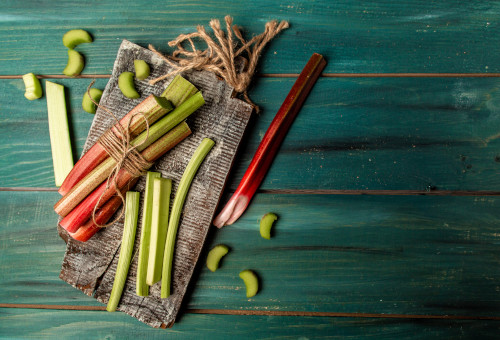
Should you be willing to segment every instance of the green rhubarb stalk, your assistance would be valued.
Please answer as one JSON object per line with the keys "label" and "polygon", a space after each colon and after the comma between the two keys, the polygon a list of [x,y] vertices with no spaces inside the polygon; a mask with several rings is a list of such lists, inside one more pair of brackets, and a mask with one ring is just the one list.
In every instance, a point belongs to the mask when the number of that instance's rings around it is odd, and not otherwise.
{"label": "green rhubarb stalk", "polygon": [[134,73],[127,71],[121,73],[118,78],[118,86],[124,96],[131,99],[135,99],[140,98],[140,94],[137,91],[135,87],[134,80]]}
{"label": "green rhubarb stalk", "polygon": [[262,218],[260,222],[260,234],[262,238],[266,239],[270,239],[271,237],[271,229],[275,220],[279,219],[277,215],[273,213],[266,213]]}
{"label": "green rhubarb stalk", "polygon": [[166,98],[173,103],[174,106],[177,107],[189,98],[198,92],[198,89],[191,83],[180,75],[177,75],[167,87],[161,95],[161,96]]}
{"label": "green rhubarb stalk", "polygon": [[60,187],[66,177],[73,167],[73,159],[69,132],[66,105],[64,90],[64,86],[48,81],[46,81],[46,91],[48,114],[49,130],[54,170],[55,185]]}
{"label": "green rhubarb stalk", "polygon": [[139,296],[149,296],[149,287],[146,282],[146,279],[148,267],[148,260],[150,244],[151,226],[151,215],[154,202],[153,195],[153,183],[155,178],[160,178],[161,174],[157,172],[147,172],[146,179],[146,183],[144,193],[144,197],[142,221],[139,253],[137,273],[136,284],[136,294]]}
{"label": "green rhubarb stalk", "polygon": [[153,142],[191,115],[194,112],[205,103],[204,99],[200,91],[189,98],[176,108],[169,114],[158,121],[146,131],[143,132],[130,142],[131,146],[136,146],[138,151],[142,151]]}
{"label": "green rhubarb stalk", "polygon": [[246,287],[246,297],[249,298],[254,297],[257,293],[259,288],[259,284],[257,275],[251,270],[244,270],[239,273],[239,277],[243,280]]}
{"label": "green rhubarb stalk", "polygon": [[87,91],[86,91],[82,99],[82,107],[86,112],[94,114],[96,113],[97,107],[95,103],[94,105],[94,102],[99,103],[100,100],[102,96],[103,92],[102,90],[95,88],[91,88],[88,93]]}
{"label": "green rhubarb stalk", "polygon": [[218,269],[220,260],[228,253],[229,249],[226,245],[222,244],[220,244],[215,246],[215,247],[211,249],[207,257],[206,264],[209,270],[213,271],[214,272]]}
{"label": "green rhubarb stalk", "polygon": [[147,277],[146,281],[148,285],[152,285],[161,280],[163,258],[168,225],[170,198],[172,183],[171,179],[161,178],[155,178],[154,182],[151,228],[149,255],[148,264]]}
{"label": "green rhubarb stalk", "polygon": [[174,249],[177,231],[182,210],[186,197],[194,177],[202,163],[215,143],[210,138],[205,138],[195,151],[187,166],[179,183],[172,207],[166,239],[161,282],[161,298],[166,298],[170,296],[173,259]]}
{"label": "green rhubarb stalk", "polygon": [[122,241],[114,282],[106,310],[110,312],[115,311],[119,303],[126,280],[132,256],[136,231],[138,216],[140,194],[137,192],[129,191],[126,193],[125,212],[125,216]]}
{"label": "green rhubarb stalk", "polygon": [[78,45],[82,43],[91,43],[93,40],[89,33],[87,31],[80,29],[75,29],[69,31],[64,34],[62,39],[63,41],[64,46],[65,46],[70,49],[73,49]]}
{"label": "green rhubarb stalk", "polygon": [[[130,145],[136,148],[137,151],[141,152],[163,136],[184,120],[205,103],[203,97],[199,91],[166,116],[159,120],[148,129],[131,141]],[[98,166],[84,178],[74,184],[72,188],[58,201],[54,207],[55,212],[61,216],[65,216],[77,205],[108,176],[112,168],[110,165],[113,161],[108,159],[109,164]]]}

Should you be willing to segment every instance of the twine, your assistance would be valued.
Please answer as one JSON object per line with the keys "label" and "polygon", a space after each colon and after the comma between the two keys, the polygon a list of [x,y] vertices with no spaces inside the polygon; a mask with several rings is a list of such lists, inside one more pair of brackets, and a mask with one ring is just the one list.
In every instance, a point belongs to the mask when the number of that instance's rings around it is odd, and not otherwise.
{"label": "twine", "polygon": [[[153,163],[146,160],[137,149],[140,146],[146,142],[149,136],[149,123],[144,113],[139,112],[132,114],[125,129],[112,111],[96,102],[90,95],[90,89],[95,82],[94,79],[88,87],[86,93],[94,104],[112,117],[115,122],[115,129],[111,128],[106,131],[98,140],[98,141],[111,158],[115,159],[116,163],[106,181],[106,190],[113,185],[117,195],[121,198],[123,205],[125,202],[125,197],[118,188],[117,177],[121,169],[123,169],[130,173],[133,177],[138,177],[144,174],[146,170],[150,168]],[[133,119],[137,115],[141,116],[145,121],[147,134],[143,141],[135,146],[131,146],[130,126]],[[97,223],[95,217],[98,208],[104,194],[104,191],[95,206],[92,213],[92,219],[95,225],[101,228],[109,226],[121,219],[124,213],[124,209],[122,209],[119,215],[113,221],[103,225]]]}
{"label": "twine", "polygon": [[[150,81],[151,85],[170,77],[192,69],[209,71],[224,79],[236,92],[242,94],[246,102],[253,106],[257,113],[260,108],[249,99],[247,91],[255,71],[258,60],[265,45],[283,30],[289,27],[288,22],[284,21],[278,22],[274,20],[266,23],[264,32],[248,41],[245,40],[238,26],[232,25],[233,19],[229,16],[225,17],[227,36],[221,28],[219,20],[211,19],[210,25],[218,42],[214,41],[206,32],[204,26],[197,26],[197,32],[179,35],[176,39],[169,42],[169,46],[177,48],[169,58],[165,56],[156,50],[153,46],[149,44],[149,49],[159,56],[168,64],[172,66],[173,70]],[[202,51],[196,49],[193,38],[199,38],[207,44],[207,48]],[[185,49],[182,44],[188,42],[192,50]],[[240,40],[235,42],[234,36]]]}

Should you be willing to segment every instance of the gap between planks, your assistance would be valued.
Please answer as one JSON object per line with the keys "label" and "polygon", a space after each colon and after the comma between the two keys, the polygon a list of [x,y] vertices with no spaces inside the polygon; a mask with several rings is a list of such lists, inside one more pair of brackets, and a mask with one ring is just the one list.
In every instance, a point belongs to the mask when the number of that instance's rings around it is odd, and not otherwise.
{"label": "gap between planks", "polygon": [[[500,73],[323,73],[320,77],[331,78],[485,78],[500,77]],[[90,75],[87,74],[76,77],[70,77],[63,75],[37,75],[37,78],[42,79],[64,79],[93,78],[110,78],[110,74],[102,74]],[[299,74],[297,73],[266,73],[264,74],[257,74],[257,77],[268,78],[297,78]],[[0,75],[0,79],[21,79],[23,75]]]}
{"label": "gap between planks", "polygon": [[[287,316],[310,317],[339,317],[362,318],[376,318],[409,319],[433,319],[456,320],[487,320],[500,321],[500,316],[476,316],[454,315],[436,315],[414,314],[396,314],[374,313],[361,313],[357,312],[353,313],[337,312],[320,312],[298,311],[285,311],[275,310],[271,311],[265,310],[217,309],[186,309],[185,314],[201,314],[224,315],[268,316]],[[16,308],[33,309],[56,310],[91,311],[106,311],[106,306],[85,306],[63,305],[31,304],[18,304],[0,303],[0,308]]]}
{"label": "gap between planks", "polygon": [[[371,195],[394,196],[500,196],[500,191],[479,191],[447,190],[349,190],[327,189],[259,189],[256,193],[265,194],[288,195]],[[0,192],[4,191],[7,192],[57,192],[59,188],[31,187],[0,187]]]}

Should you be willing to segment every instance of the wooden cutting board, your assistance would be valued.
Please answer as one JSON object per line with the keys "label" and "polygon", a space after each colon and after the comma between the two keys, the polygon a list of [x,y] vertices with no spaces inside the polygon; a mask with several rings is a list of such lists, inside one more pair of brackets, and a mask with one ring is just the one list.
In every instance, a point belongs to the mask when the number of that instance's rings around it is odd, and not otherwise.
{"label": "wooden cutting board", "polygon": [[[203,246],[237,150],[250,117],[252,110],[251,106],[233,96],[234,89],[209,72],[194,71],[183,75],[203,93],[206,103],[188,119],[188,124],[194,133],[159,160],[151,170],[163,173],[163,177],[172,179],[174,194],[184,170],[194,151],[204,137],[215,140],[215,145],[198,171],[187,197],[178,231],[174,258],[172,295],[166,299],[160,299],[160,282],[151,287],[149,297],[140,297],[135,295],[135,287],[137,267],[137,252],[141,230],[141,223],[139,222],[133,258],[126,284],[118,309],[153,327],[169,327],[173,325]],[[122,220],[102,230],[84,244],[69,238],[59,226],[60,235],[67,240],[67,247],[60,274],[60,278],[86,294],[105,304],[109,299],[117,264],[123,226]],[[128,41],[124,40],[119,49],[111,77],[104,91],[100,104],[111,110],[120,118],[150,94],[160,95],[171,80],[171,78],[152,86],[145,81],[136,81],[137,88],[141,95],[141,99],[131,100],[124,97],[117,86],[118,77],[121,72],[134,71],[133,60],[138,59],[145,60],[151,67],[150,80],[167,72],[170,66],[150,51]],[[114,122],[105,111],[98,109],[89,133],[84,149],[84,154]],[[145,178],[141,178],[135,190],[143,192]]]}

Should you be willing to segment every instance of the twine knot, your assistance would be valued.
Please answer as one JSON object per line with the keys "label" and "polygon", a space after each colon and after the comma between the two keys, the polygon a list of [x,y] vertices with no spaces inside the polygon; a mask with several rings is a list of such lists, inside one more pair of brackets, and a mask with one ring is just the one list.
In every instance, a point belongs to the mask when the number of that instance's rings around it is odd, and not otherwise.
{"label": "twine knot", "polygon": [[[149,44],[149,49],[162,58],[173,70],[150,81],[152,85],[169,77],[190,70],[207,70],[224,79],[238,93],[242,94],[247,102],[259,113],[259,107],[252,102],[246,93],[256,69],[258,60],[265,45],[283,30],[289,27],[288,22],[284,21],[278,22],[274,20],[266,23],[264,32],[248,41],[244,39],[239,27],[233,24],[233,19],[229,16],[225,16],[226,34],[221,28],[220,20],[212,19],[209,24],[215,35],[216,41],[208,34],[202,25],[197,25],[197,31],[189,34],[182,34],[167,44],[177,49],[168,58],[156,50],[153,46]],[[207,48],[201,51],[196,48],[194,41],[195,37],[206,43]],[[186,49],[183,45],[187,41],[191,49]]]}

